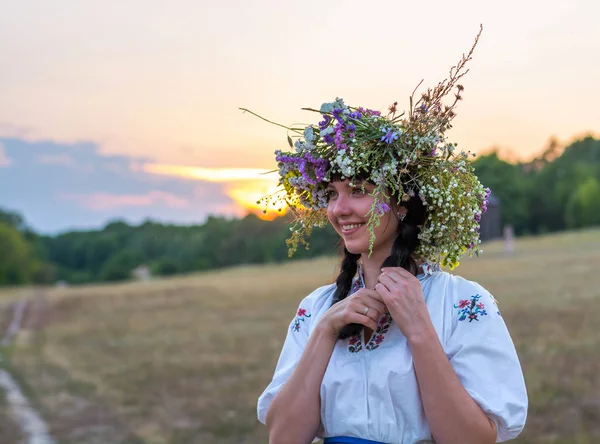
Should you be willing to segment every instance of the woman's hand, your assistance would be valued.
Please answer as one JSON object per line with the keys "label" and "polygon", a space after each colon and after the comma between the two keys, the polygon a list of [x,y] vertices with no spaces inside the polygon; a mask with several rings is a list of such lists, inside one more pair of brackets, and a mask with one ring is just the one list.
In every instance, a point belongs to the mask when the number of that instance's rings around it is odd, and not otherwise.
{"label": "woman's hand", "polygon": [[398,267],[387,267],[382,269],[382,272],[379,277],[375,289],[390,312],[393,319],[409,342],[425,332],[430,332],[432,327],[431,321],[424,298],[421,285],[417,278],[405,269]]}
{"label": "woman's hand", "polygon": [[361,288],[353,294],[329,308],[322,317],[319,323],[323,322],[336,338],[343,327],[349,324],[361,324],[372,330],[376,330],[379,317],[386,312],[386,308],[381,296],[377,291],[364,288]]}

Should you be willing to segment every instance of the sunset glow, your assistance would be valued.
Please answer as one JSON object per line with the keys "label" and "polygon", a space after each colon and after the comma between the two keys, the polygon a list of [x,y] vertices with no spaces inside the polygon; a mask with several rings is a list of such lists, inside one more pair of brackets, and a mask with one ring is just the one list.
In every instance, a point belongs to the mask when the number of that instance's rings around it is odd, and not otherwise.
{"label": "sunset glow", "polygon": [[269,171],[262,169],[240,168],[209,168],[175,165],[153,164],[146,164],[141,168],[148,173],[186,178],[206,181],[211,182],[228,182],[240,180],[251,180],[258,181],[262,180],[266,181],[273,182],[274,174],[265,174]]}
{"label": "sunset glow", "polygon": [[267,209],[266,213],[263,211],[266,209],[264,203],[258,204],[257,201],[264,196],[274,192],[277,185],[277,181],[272,182],[260,181],[247,181],[245,182],[234,182],[226,190],[226,194],[230,197],[240,206],[252,212],[262,219],[268,220],[272,220],[285,214],[285,208],[280,213],[274,205]]}
{"label": "sunset glow", "polygon": [[147,164],[142,166],[142,170],[147,173],[210,182],[226,182],[225,194],[235,201],[238,206],[255,214],[263,219],[272,220],[279,216],[285,214],[285,210],[279,211],[273,206],[264,213],[265,205],[256,202],[263,197],[277,190],[279,176],[275,173],[260,169],[238,168],[207,168],[183,166],[179,165]]}

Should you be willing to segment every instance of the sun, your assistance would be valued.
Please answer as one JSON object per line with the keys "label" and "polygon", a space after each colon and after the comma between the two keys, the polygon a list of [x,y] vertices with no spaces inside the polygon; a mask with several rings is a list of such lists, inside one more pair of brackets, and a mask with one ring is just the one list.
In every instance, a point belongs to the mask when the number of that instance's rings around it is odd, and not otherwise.
{"label": "sun", "polygon": [[226,189],[226,194],[234,200],[241,207],[253,213],[263,220],[273,220],[278,217],[283,216],[286,212],[286,208],[282,208],[280,212],[276,206],[266,207],[262,202],[258,204],[259,199],[275,191],[277,185],[277,181],[256,180],[254,181],[232,182]]}

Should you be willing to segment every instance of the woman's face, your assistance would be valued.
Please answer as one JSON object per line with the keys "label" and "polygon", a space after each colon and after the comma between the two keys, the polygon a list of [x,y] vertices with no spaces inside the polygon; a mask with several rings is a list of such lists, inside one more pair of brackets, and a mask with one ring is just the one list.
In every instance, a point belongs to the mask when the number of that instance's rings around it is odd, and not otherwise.
{"label": "woman's face", "polygon": [[[350,181],[347,179],[343,181],[335,181],[330,183],[327,188],[329,197],[328,216],[330,222],[336,231],[342,238],[348,251],[355,254],[368,253],[370,236],[366,226],[369,211],[374,198],[369,194],[374,190],[375,186],[369,182],[355,183],[350,187]],[[393,206],[392,209],[381,216],[380,225],[375,228],[375,241],[373,249],[373,254],[380,252],[387,257],[397,235],[398,219]]]}

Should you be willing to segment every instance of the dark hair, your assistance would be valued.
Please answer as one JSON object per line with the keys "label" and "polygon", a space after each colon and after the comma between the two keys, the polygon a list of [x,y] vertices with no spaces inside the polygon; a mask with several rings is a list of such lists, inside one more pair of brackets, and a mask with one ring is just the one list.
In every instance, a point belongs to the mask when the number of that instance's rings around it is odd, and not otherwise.
{"label": "dark hair", "polygon": [[[411,255],[415,251],[419,244],[418,234],[426,216],[425,207],[419,197],[415,195],[405,202],[401,202],[401,206],[406,208],[407,212],[403,220],[399,222],[397,236],[392,247],[391,254],[382,262],[382,267],[402,267],[416,276],[418,267]],[[350,253],[340,241],[343,247],[343,259],[341,263],[340,272],[336,280],[336,289],[333,300],[334,304],[346,298],[351,289],[353,279],[358,269],[358,261],[361,255]],[[358,335],[364,326],[360,324],[349,324],[342,328],[338,336],[340,340],[348,337]]]}

